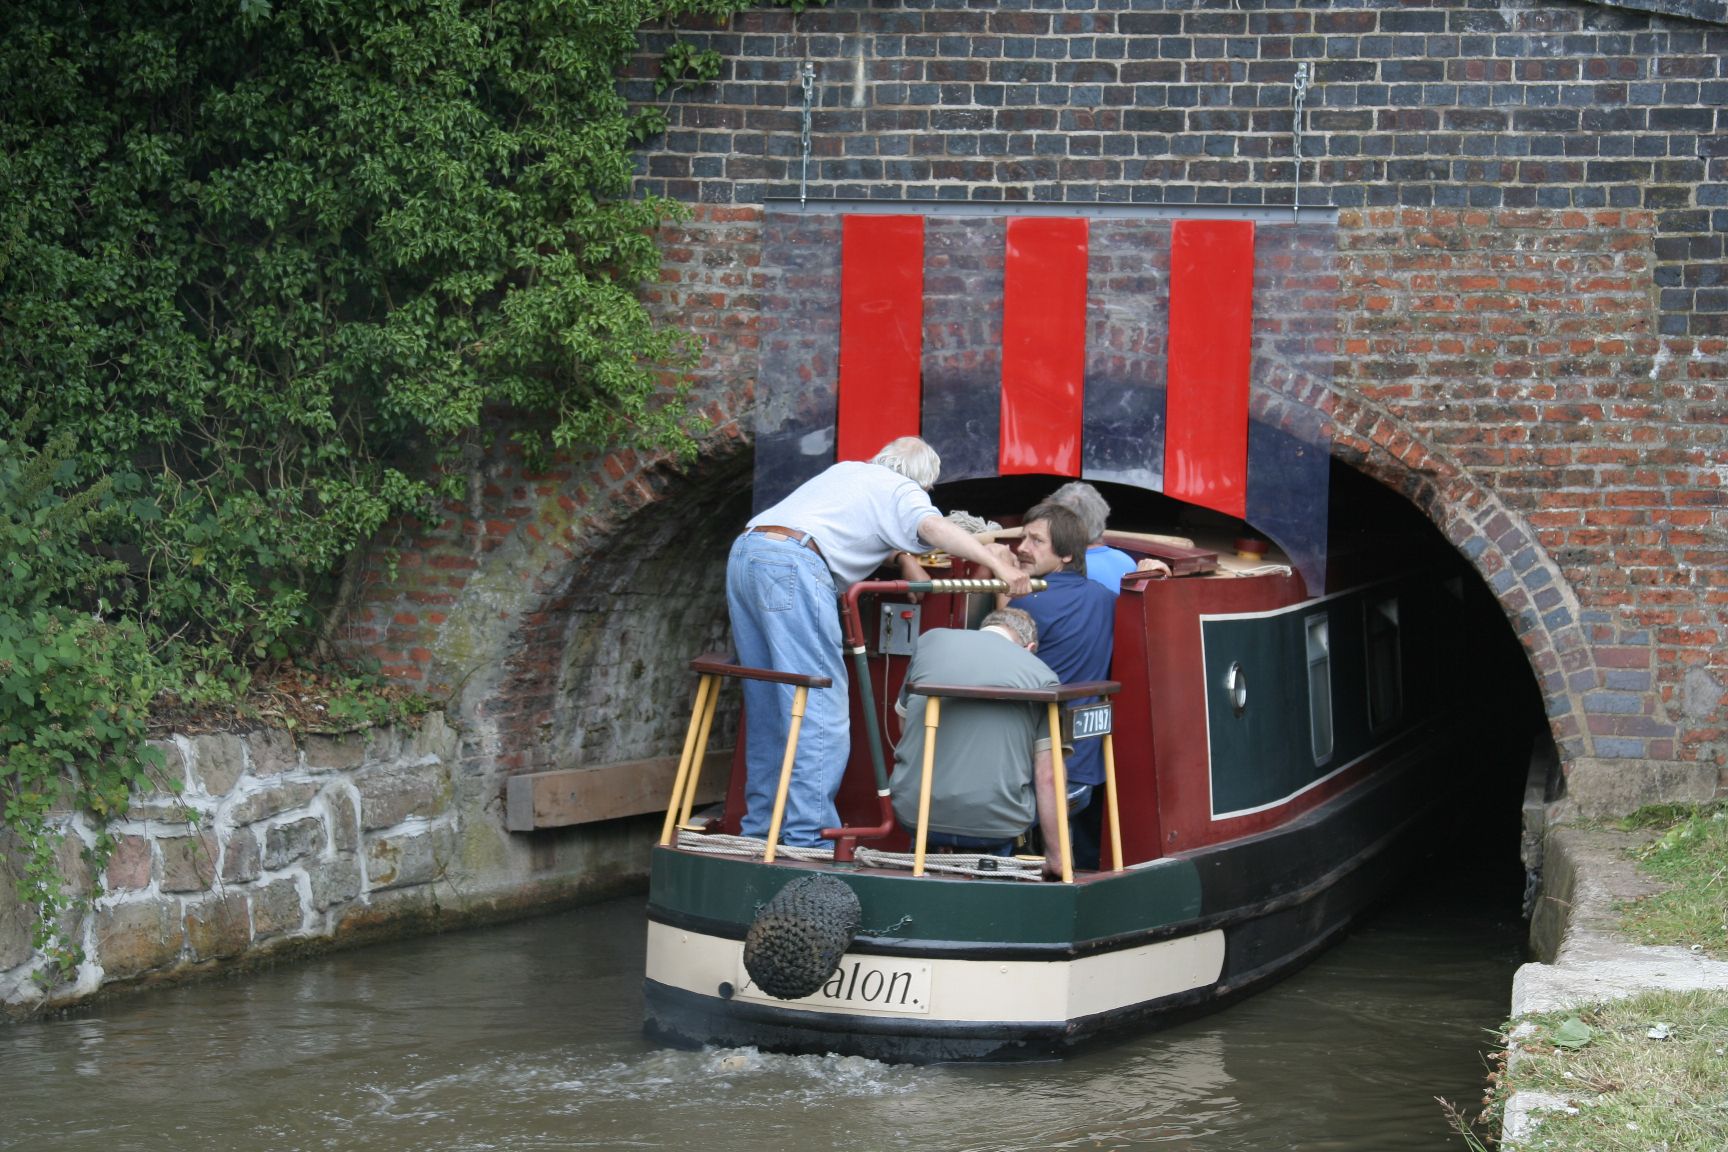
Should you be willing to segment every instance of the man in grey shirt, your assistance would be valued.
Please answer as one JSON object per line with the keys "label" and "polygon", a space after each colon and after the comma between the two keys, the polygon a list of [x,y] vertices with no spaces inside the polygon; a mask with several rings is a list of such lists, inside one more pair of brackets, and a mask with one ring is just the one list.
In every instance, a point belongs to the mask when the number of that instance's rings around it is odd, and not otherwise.
{"label": "man in grey shirt", "polygon": [[[930,801],[928,845],[1007,855],[1016,839],[1037,823],[1043,833],[1047,873],[1060,873],[1057,820],[1046,706],[1022,701],[943,699],[938,730]],[[985,618],[979,630],[935,629],[921,635],[905,681],[908,686],[926,683],[986,688],[1053,688],[1060,684],[1055,674],[1033,654],[1037,646],[1036,624],[1025,611],[1001,608]],[[903,690],[897,709],[902,719],[902,735],[896,747],[890,799],[899,822],[910,834],[916,831],[923,760],[925,697]]]}

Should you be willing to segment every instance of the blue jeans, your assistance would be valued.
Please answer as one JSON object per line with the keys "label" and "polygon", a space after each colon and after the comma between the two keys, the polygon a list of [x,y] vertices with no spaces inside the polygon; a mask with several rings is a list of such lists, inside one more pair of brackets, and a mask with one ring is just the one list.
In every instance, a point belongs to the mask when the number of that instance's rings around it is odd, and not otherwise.
{"label": "blue jeans", "polygon": [[[782,843],[803,846],[822,846],[819,829],[840,823],[834,801],[850,754],[848,688],[834,581],[822,557],[798,543],[747,532],[736,540],[727,563],[727,596],[734,643],[740,664],[831,678],[831,688],[809,690],[780,838]],[[746,722],[746,809],[741,829],[746,836],[767,836],[791,715],[794,687],[747,679],[743,682]]]}

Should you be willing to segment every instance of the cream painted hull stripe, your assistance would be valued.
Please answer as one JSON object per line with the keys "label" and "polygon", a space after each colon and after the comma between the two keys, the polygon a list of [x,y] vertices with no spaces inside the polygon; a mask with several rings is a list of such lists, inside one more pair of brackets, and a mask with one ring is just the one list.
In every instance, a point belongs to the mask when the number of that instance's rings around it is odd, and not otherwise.
{"label": "cream painted hull stripe", "polygon": [[927,1021],[1048,1023],[1073,1020],[1212,985],[1221,975],[1224,953],[1223,932],[1213,931],[1070,960],[1050,961],[914,958],[848,954],[822,992],[798,1001],[778,1001],[746,986],[741,942],[649,923],[646,976],[660,983],[705,996],[718,997],[721,983],[730,983],[740,999],[773,1004],[785,1009],[872,1016],[912,1016]]}

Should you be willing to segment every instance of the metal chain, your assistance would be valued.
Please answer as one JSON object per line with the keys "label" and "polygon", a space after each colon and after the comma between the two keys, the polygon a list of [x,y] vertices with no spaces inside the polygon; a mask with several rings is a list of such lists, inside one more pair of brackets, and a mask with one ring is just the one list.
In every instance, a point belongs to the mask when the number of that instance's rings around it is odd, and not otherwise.
{"label": "metal chain", "polygon": [[1302,172],[1302,141],[1305,103],[1310,84],[1311,68],[1310,62],[1304,61],[1298,65],[1293,86],[1293,118],[1292,122],[1294,166],[1292,216],[1293,222],[1299,218],[1300,196],[1300,184]]}
{"label": "metal chain", "polygon": [[801,146],[800,205],[804,205],[807,195],[807,183],[809,162],[811,153],[811,134],[814,70],[813,64],[807,60],[801,65],[800,74],[802,94]]}

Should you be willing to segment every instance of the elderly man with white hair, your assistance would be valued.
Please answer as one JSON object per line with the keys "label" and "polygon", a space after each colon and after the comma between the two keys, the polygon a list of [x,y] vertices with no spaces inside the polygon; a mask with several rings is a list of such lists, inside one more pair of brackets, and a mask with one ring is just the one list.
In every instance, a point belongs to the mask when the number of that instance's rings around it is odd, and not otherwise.
{"label": "elderly man with white hair", "polygon": [[[901,437],[884,446],[870,462],[838,462],[750,520],[730,552],[727,571],[727,596],[736,653],[741,664],[831,678],[832,686],[809,693],[781,833],[784,843],[805,846],[821,845],[820,829],[839,823],[834,800],[850,754],[849,705],[837,596],[897,554],[904,578],[919,579],[923,572],[911,555],[937,549],[986,567],[1016,595],[1029,591],[1029,580],[1006,547],[987,545],[941,516],[927,495],[939,476],[940,459],[931,446],[917,437]],[[744,682],[747,733],[744,835],[767,835],[790,718],[792,687],[750,680]]]}

